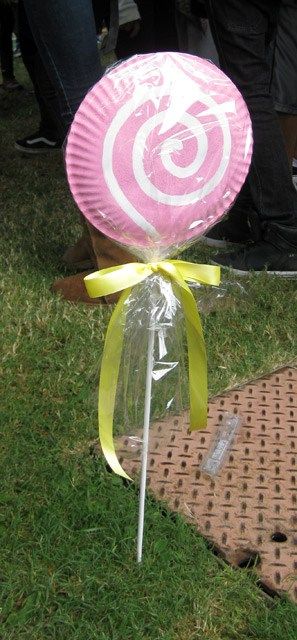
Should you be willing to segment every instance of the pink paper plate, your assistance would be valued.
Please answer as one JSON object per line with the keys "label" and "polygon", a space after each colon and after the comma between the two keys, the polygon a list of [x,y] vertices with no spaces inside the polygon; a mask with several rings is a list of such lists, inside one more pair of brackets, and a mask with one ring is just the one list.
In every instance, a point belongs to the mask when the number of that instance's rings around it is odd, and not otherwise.
{"label": "pink paper plate", "polygon": [[232,204],[248,173],[252,150],[252,134],[249,114],[243,98],[232,82],[212,63],[191,55],[176,53],[157,53],[133,57],[115,67],[95,85],[85,98],[76,115],[69,134],[66,152],[66,165],[71,192],[81,211],[95,227],[118,242],[131,247],[154,248],[156,253],[167,248],[179,247],[202,234],[220,218]]}

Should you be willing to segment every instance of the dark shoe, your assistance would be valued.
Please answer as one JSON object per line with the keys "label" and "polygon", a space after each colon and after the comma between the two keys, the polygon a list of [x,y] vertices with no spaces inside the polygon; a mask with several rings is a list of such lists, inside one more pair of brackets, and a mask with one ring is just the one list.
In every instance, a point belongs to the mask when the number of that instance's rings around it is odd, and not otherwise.
{"label": "dark shoe", "polygon": [[66,266],[70,269],[77,271],[90,270],[95,270],[98,268],[96,259],[92,247],[89,234],[85,233],[76,243],[74,246],[68,248],[64,254],[62,260]]}
{"label": "dark shoe", "polygon": [[232,269],[237,275],[247,275],[251,272],[259,273],[265,271],[269,274],[287,277],[297,277],[297,228],[289,228],[271,223],[271,226],[265,231],[263,240],[249,245],[233,253],[217,254],[212,263]]}
{"label": "dark shoe", "polygon": [[37,132],[15,142],[15,147],[17,150],[27,154],[41,154],[58,150],[62,148],[63,141],[55,139],[43,133],[44,132],[37,131]]}
{"label": "dark shoe", "polygon": [[210,229],[200,240],[209,247],[224,248],[235,248],[260,239],[259,219],[255,211],[247,213],[233,215],[232,213]]}

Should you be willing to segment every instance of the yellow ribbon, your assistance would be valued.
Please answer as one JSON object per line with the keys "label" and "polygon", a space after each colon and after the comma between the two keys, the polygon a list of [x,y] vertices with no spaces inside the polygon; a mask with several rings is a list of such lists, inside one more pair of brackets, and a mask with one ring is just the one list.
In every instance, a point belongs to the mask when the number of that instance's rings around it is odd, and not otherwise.
{"label": "yellow ribbon", "polygon": [[207,373],[206,354],[202,326],[194,297],[186,281],[196,282],[216,286],[220,284],[220,268],[215,266],[190,263],[178,260],[165,260],[154,263],[131,263],[105,269],[93,273],[85,277],[84,281],[88,293],[91,298],[105,296],[122,291],[120,298],[113,312],[107,330],[102,359],[99,388],[98,405],[99,437],[103,453],[111,469],[120,476],[130,479],[121,466],[116,455],[113,439],[113,419],[116,393],[123,343],[126,314],[125,303],[134,285],[138,284],[154,273],[158,274],[170,280],[176,294],[182,305],[185,317],[188,349],[189,369],[190,423],[191,430],[205,428],[207,419]]}

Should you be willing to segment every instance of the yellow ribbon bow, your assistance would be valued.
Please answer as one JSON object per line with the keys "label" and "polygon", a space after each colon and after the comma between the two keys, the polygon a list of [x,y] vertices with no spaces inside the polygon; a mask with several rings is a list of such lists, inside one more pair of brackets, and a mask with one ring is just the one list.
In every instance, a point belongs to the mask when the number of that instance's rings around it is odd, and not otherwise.
{"label": "yellow ribbon bow", "polygon": [[154,263],[130,263],[97,271],[85,277],[84,281],[88,293],[91,298],[105,296],[122,291],[120,298],[113,312],[107,330],[102,359],[99,387],[98,404],[99,437],[103,453],[111,469],[120,476],[130,479],[119,463],[116,454],[113,439],[113,419],[116,393],[124,336],[125,319],[126,315],[124,306],[133,286],[141,282],[154,273],[170,280],[181,303],[185,317],[188,349],[189,369],[190,423],[191,430],[205,428],[207,419],[207,377],[206,354],[202,326],[194,297],[186,281],[198,282],[204,284],[218,286],[220,282],[220,268],[215,266],[190,263],[178,260],[166,260]]}

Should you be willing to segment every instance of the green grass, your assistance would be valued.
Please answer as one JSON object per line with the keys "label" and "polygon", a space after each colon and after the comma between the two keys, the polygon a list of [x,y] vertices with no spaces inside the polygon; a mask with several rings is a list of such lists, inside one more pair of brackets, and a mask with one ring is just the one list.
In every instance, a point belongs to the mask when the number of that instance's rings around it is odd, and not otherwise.
{"label": "green grass", "polygon": [[[135,564],[135,542],[137,511],[137,491],[133,486],[126,488],[120,479],[107,473],[104,463],[91,455],[89,443],[96,438],[96,393],[98,364],[110,310],[70,305],[53,295],[49,290],[53,279],[65,273],[60,259],[63,249],[79,235],[78,213],[68,192],[61,157],[23,159],[13,150],[13,140],[36,127],[37,116],[32,97],[15,96],[1,101],[2,172],[1,177],[1,324],[3,351],[1,366],[1,488],[0,639],[8,640],[295,640],[297,633],[296,607],[285,599],[267,601],[257,586],[255,576],[247,570],[234,570],[215,557],[195,530],[179,517],[174,518],[160,505],[149,499],[147,504],[144,561],[140,568]],[[228,295],[221,299],[203,319],[208,350],[210,393],[215,392],[294,359],[297,352],[296,312],[297,283],[263,277],[244,280],[244,292],[233,284]],[[208,252],[196,246],[187,252],[190,258],[199,261],[209,258]]]}

